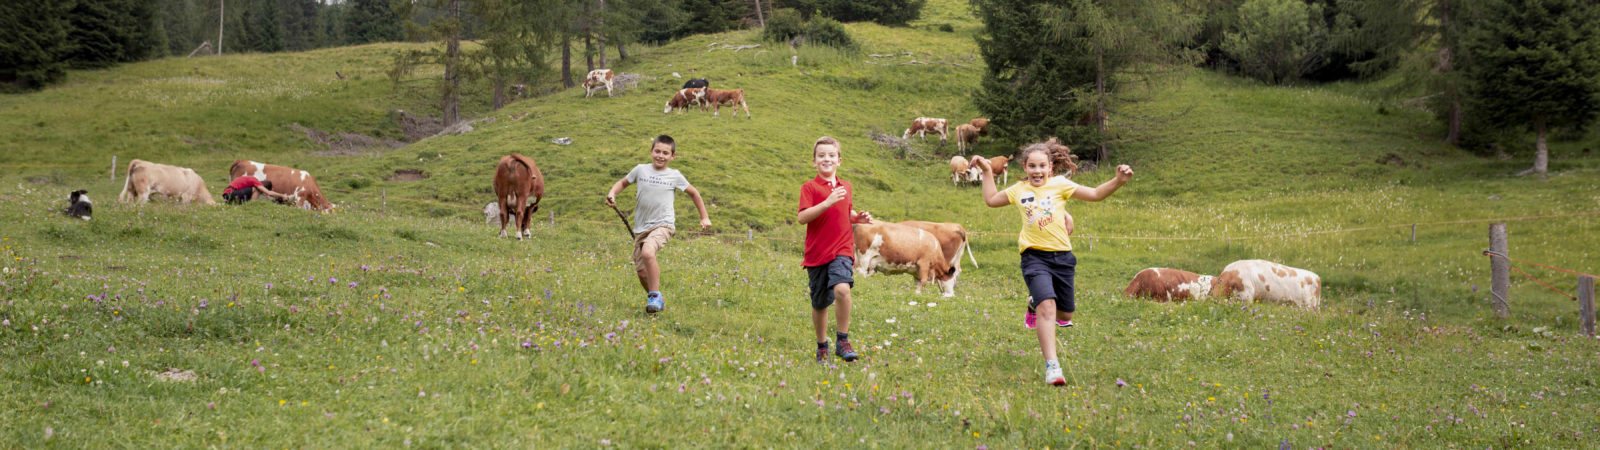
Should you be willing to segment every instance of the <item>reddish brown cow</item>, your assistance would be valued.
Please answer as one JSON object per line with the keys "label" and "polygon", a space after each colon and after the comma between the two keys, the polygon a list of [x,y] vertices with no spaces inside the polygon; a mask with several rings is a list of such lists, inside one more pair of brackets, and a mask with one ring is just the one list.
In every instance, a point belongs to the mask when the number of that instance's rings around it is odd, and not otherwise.
{"label": "reddish brown cow", "polygon": [[1191,299],[1202,299],[1207,297],[1211,289],[1212,275],[1199,275],[1195,273],[1176,269],[1164,268],[1148,268],[1138,272],[1124,291],[1127,296],[1141,298],[1149,298],[1159,302],[1176,302]]}
{"label": "reddish brown cow", "polygon": [[969,123],[978,130],[978,136],[987,136],[988,133],[989,119],[985,118],[974,118]]}
{"label": "reddish brown cow", "polygon": [[614,74],[610,69],[597,69],[589,72],[583,84],[586,91],[586,98],[592,96],[593,92],[602,87],[605,89],[609,98],[612,93]]}
{"label": "reddish brown cow", "polygon": [[667,102],[663,113],[669,113],[676,109],[680,110],[695,105],[703,105],[707,88],[686,88],[678,90],[672,99]]}
{"label": "reddish brown cow", "polygon": [[1008,183],[1008,174],[1007,170],[1009,162],[1009,157],[1005,156],[997,156],[989,159],[991,172],[995,177],[1005,179],[1000,183],[1003,185]]}
{"label": "reddish brown cow", "polygon": [[245,175],[250,175],[265,183],[270,183],[273,191],[285,194],[287,203],[310,210],[329,211],[336,207],[324,197],[314,178],[308,172],[288,167],[261,163],[243,159],[235,161],[230,167],[229,172],[230,180]]}
{"label": "reddish brown cow", "polygon": [[919,221],[905,221],[900,224],[918,228],[933,235],[940,244],[940,249],[953,270],[949,281],[941,281],[941,287],[945,288],[944,291],[953,294],[954,285],[961,272],[960,258],[964,253],[977,269],[978,265],[970,248],[967,231],[962,225],[955,223],[942,223]]}
{"label": "reddish brown cow", "polygon": [[[545,188],[542,174],[532,159],[515,152],[499,160],[493,180],[494,191],[500,204],[499,213],[501,225],[500,237],[506,237],[505,228],[508,222],[508,215],[515,215],[517,222],[517,238],[520,240],[531,236],[529,225],[532,214],[536,213]],[[534,198],[532,204],[527,203],[530,196]]]}
{"label": "reddish brown cow", "polygon": [[747,117],[750,118],[750,114],[745,101],[744,93],[742,89],[727,90],[713,90],[708,88],[704,103],[714,106],[714,117],[720,115],[720,106],[725,105],[733,105],[734,117],[737,117],[738,111],[742,107]]}
{"label": "reddish brown cow", "polygon": [[947,123],[946,119],[938,118],[919,117],[913,120],[912,126],[903,133],[902,140],[909,139],[910,135],[914,134],[918,135],[921,139],[925,140],[925,133],[930,131],[939,133],[941,144],[947,140]]}
{"label": "reddish brown cow", "polygon": [[956,135],[958,143],[958,151],[965,153],[967,148],[975,146],[979,136],[977,128],[970,124],[960,124],[956,130]]}

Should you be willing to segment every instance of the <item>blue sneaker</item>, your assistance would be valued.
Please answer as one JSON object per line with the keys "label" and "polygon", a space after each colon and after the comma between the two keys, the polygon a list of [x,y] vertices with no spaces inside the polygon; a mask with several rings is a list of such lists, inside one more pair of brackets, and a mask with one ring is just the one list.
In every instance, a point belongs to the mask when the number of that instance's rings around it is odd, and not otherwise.
{"label": "blue sneaker", "polygon": [[847,341],[839,341],[836,346],[836,355],[843,360],[847,362],[852,362],[858,359],[858,355],[854,350],[852,345]]}
{"label": "blue sneaker", "polygon": [[664,299],[658,295],[656,296],[649,296],[647,299],[647,304],[644,310],[648,313],[659,313],[664,307]]}

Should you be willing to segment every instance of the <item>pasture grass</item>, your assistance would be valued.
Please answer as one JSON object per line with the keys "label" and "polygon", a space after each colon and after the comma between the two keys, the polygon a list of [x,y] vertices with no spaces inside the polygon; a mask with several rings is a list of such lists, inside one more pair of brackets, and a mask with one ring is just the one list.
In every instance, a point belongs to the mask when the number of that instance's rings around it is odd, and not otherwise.
{"label": "pasture grass", "polygon": [[[753,30],[695,37],[641,50],[614,68],[646,78],[610,99],[565,90],[491,111],[476,102],[476,131],[348,156],[324,156],[290,124],[397,139],[393,109],[429,112],[430,100],[385,78],[388,60],[417,44],[386,44],[285,54],[159,60],[70,75],[65,86],[0,98],[0,293],[0,441],[19,446],[698,446],[1177,447],[1349,446],[1574,447],[1600,433],[1592,375],[1600,362],[1594,340],[1578,337],[1574,303],[1514,274],[1510,320],[1494,319],[1488,306],[1487,218],[1553,217],[1509,222],[1512,257],[1594,273],[1600,206],[1600,136],[1553,144],[1550,178],[1512,177],[1530,158],[1483,159],[1437,142],[1439,124],[1362,83],[1273,88],[1204,71],[1182,70],[1151,86],[1130,83],[1125,95],[1142,100],[1113,118],[1112,162],[1134,165],[1135,179],[1105,203],[1068,205],[1078,224],[1080,326],[1058,332],[1069,387],[1045,387],[1035,339],[1019,325],[1024,291],[1016,273],[1015,210],[982,208],[974,186],[950,186],[947,165],[955,144],[913,141],[911,153],[879,147],[868,133],[896,136],[916,115],[966,121],[983,64],[970,37],[979,29],[962,2],[936,0],[910,29],[847,24],[864,48],[858,53],[770,45],[734,52],[719,47],[759,42]],[[851,334],[864,360],[819,366],[812,362],[794,192],[811,175],[809,144],[823,134],[844,141],[843,175],[858,186],[856,204],[883,219],[953,221],[968,227],[981,268],[965,267],[955,298],[912,294],[907,277],[861,278]],[[663,254],[667,312],[645,317],[621,224],[601,201],[606,188],[645,158],[647,140],[664,132],[680,140],[677,168],[707,197],[714,234],[681,233]],[[105,180],[110,155],[196,167],[218,192],[228,162],[244,157],[311,170],[340,210],[326,216],[260,203],[240,207],[122,206],[112,200],[122,185]],[[1118,293],[1136,270],[1157,265],[1214,274],[1229,262],[1257,257],[1318,272],[1326,287],[1320,312],[1220,301],[1160,304],[1124,299]],[[530,243],[501,240],[481,221],[494,160],[511,151],[533,156],[547,175],[548,191]],[[709,77],[715,88],[744,88],[755,118],[660,112],[667,98],[689,77]],[[94,221],[59,216],[66,192],[79,187],[99,201]],[[1570,293],[1572,276],[1520,265]],[[160,382],[152,375],[173,368],[195,372],[193,382]],[[1110,178],[1103,168],[1074,176],[1091,186]],[[1005,154],[1012,149],[982,141],[975,154]],[[421,181],[390,180],[400,170],[422,171]],[[680,200],[679,215],[693,217],[692,203]]]}

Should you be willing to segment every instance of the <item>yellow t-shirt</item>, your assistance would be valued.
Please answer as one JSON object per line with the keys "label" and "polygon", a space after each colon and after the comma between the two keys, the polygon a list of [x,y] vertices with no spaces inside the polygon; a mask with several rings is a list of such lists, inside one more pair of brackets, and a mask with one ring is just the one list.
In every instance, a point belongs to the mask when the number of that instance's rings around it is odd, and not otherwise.
{"label": "yellow t-shirt", "polygon": [[1003,190],[1011,204],[1018,205],[1024,223],[1019,236],[1019,253],[1030,248],[1048,251],[1071,251],[1072,247],[1066,227],[1067,213],[1064,206],[1065,201],[1070,198],[1079,185],[1062,176],[1051,177],[1042,187],[1035,187],[1024,181]]}

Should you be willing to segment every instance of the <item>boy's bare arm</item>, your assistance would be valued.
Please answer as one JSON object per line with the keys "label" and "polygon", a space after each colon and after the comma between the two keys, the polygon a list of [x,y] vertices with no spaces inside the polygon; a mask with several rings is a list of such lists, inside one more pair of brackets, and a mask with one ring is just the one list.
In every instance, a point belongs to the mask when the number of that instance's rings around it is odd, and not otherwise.
{"label": "boy's bare arm", "polygon": [[690,196],[700,215],[700,226],[703,231],[710,229],[712,225],[700,193],[693,186],[689,186],[684,191]]}
{"label": "boy's bare arm", "polygon": [[1072,197],[1075,199],[1093,202],[1097,202],[1109,197],[1123,185],[1127,183],[1131,178],[1133,171],[1129,165],[1120,165],[1116,167],[1117,173],[1113,179],[1109,180],[1094,188],[1090,188],[1080,187],[1073,192]]}
{"label": "boy's bare arm", "polygon": [[982,167],[982,197],[988,207],[999,207],[1006,206],[1010,204],[1009,198],[1003,193],[998,191],[993,176],[989,160],[980,156],[974,156],[970,164]]}
{"label": "boy's bare arm", "polygon": [[610,189],[607,194],[605,202],[609,206],[615,206],[615,196],[629,184],[626,178],[622,178],[617,181]]}
{"label": "boy's bare arm", "polygon": [[807,224],[819,217],[829,208],[843,199],[847,196],[846,190],[842,187],[838,187],[831,192],[827,199],[818,204],[800,211],[796,220],[801,224]]}

